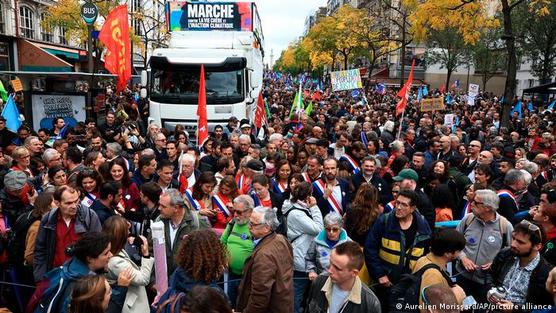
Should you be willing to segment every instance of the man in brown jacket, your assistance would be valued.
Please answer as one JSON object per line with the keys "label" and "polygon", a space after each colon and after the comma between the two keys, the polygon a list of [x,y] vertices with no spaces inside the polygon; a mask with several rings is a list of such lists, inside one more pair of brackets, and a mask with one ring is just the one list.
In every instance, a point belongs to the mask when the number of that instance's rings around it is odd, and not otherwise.
{"label": "man in brown jacket", "polygon": [[292,247],[286,238],[274,232],[279,224],[275,212],[271,209],[263,207],[256,207],[252,212],[249,223],[249,229],[254,239],[255,248],[252,255],[246,261],[243,272],[243,278],[240,285],[236,311],[244,313],[254,313],[258,312],[265,313],[293,313],[293,254]]}

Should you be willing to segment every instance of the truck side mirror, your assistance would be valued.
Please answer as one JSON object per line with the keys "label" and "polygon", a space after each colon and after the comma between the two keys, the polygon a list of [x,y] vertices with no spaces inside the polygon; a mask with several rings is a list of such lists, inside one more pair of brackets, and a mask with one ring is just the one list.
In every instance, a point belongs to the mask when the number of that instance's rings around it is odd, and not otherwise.
{"label": "truck side mirror", "polygon": [[141,84],[142,86],[146,86],[148,82],[147,72],[146,70],[142,70],[141,73]]}

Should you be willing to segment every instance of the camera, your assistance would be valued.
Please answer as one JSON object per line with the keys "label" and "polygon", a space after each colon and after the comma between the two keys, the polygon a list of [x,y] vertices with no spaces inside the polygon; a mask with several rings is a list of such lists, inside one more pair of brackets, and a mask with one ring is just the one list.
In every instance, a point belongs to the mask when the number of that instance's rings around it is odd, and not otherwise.
{"label": "camera", "polygon": [[500,286],[498,287],[492,287],[487,293],[487,299],[493,296],[498,299],[501,300],[505,299],[507,292],[507,291],[504,286]]}

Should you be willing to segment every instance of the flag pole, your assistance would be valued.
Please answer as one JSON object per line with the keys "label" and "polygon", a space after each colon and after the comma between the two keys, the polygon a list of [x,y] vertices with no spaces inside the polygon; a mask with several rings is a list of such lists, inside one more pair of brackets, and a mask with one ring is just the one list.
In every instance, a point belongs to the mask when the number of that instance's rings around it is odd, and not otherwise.
{"label": "flag pole", "polygon": [[400,119],[400,123],[398,132],[397,137],[396,139],[399,140],[401,136],[402,127],[403,123],[404,113],[405,115],[405,108],[402,112]]}

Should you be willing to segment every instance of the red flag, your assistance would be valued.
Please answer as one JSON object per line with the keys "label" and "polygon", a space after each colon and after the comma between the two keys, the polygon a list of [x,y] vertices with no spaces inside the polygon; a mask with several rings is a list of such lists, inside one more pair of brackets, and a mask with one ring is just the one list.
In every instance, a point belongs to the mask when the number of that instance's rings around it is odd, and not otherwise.
{"label": "red flag", "polygon": [[127,83],[131,77],[131,47],[129,31],[127,4],[124,4],[117,7],[110,12],[99,34],[100,41],[104,43],[107,49],[107,53],[105,57],[105,68],[113,74],[118,75],[117,91],[121,91],[125,89]]}
{"label": "red flag", "polygon": [[400,90],[397,95],[401,98],[396,107],[396,115],[398,115],[402,113],[405,109],[407,105],[409,97],[409,90],[410,90],[413,78],[413,72],[415,63],[415,59],[413,59],[410,72],[408,78],[408,79],[404,85]]}
{"label": "red flag", "polygon": [[445,85],[441,85],[439,88],[440,93],[444,94],[446,90]]}
{"label": "red flag", "polygon": [[254,123],[255,127],[260,129],[262,126],[265,120],[266,116],[264,100],[262,94],[262,90],[259,94],[256,110],[254,119]]}
{"label": "red flag", "polygon": [[207,109],[206,97],[205,82],[205,76],[204,65],[201,65],[201,69],[199,85],[198,108],[197,107],[198,125],[198,132],[197,143],[200,148],[208,138],[208,132]]}

